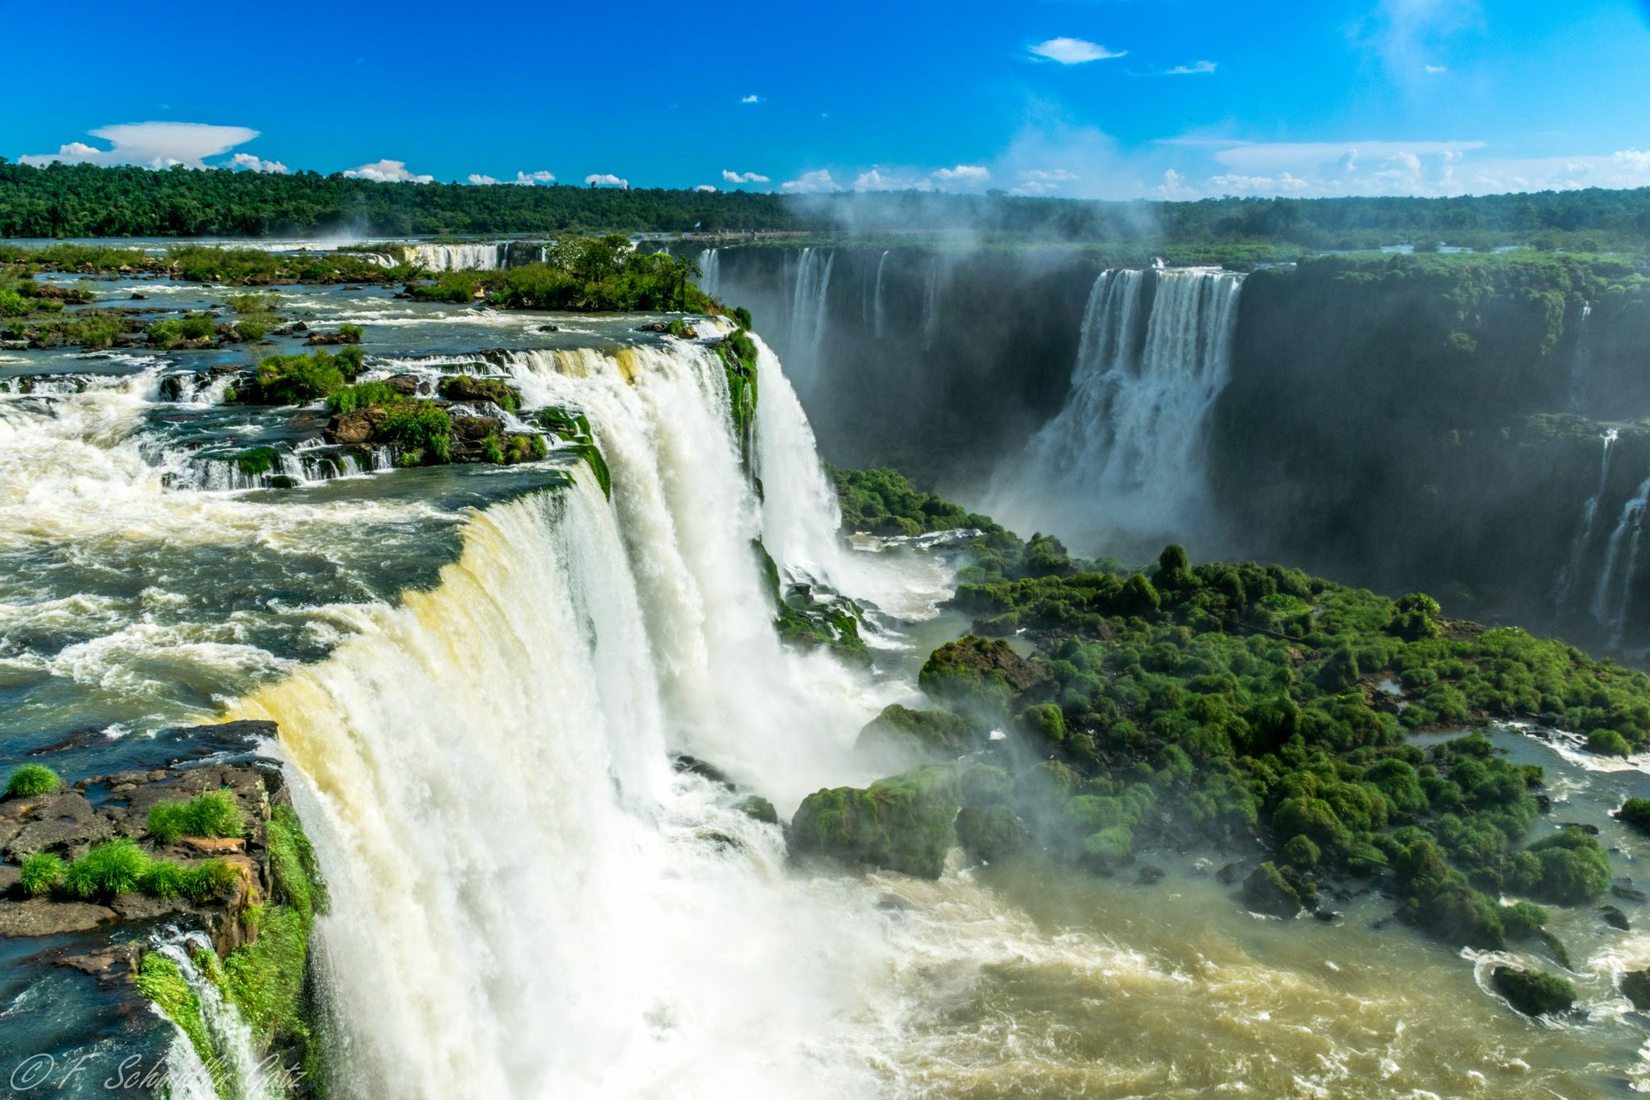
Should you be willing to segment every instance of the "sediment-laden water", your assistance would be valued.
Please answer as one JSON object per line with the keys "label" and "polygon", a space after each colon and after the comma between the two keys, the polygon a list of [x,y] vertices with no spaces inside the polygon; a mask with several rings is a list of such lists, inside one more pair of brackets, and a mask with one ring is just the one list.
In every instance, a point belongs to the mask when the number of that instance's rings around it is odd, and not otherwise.
{"label": "sediment-laden water", "polygon": [[[721,362],[700,342],[637,332],[638,317],[532,317],[402,302],[381,291],[291,288],[282,308],[316,322],[364,324],[369,368],[389,374],[461,363],[511,380],[527,401],[583,409],[612,471],[612,499],[570,454],[520,466],[390,470],[305,464],[301,424],[210,404],[163,381],[245,355],[205,352],[142,356],[4,352],[0,379],[55,378],[0,397],[0,761],[9,767],[47,749],[65,774],[153,765],[155,729],[224,717],[273,718],[296,799],[331,884],[332,910],[318,922],[315,956],[335,1092],[348,1096],[1593,1096],[1624,1092],[1643,1072],[1644,1023],[1613,990],[1616,973],[1650,963],[1650,938],[1605,928],[1586,908],[1560,917],[1588,1018],[1550,1027],[1529,1023],[1483,990],[1484,960],[1441,949],[1387,919],[1392,902],[1369,894],[1336,901],[1336,922],[1262,920],[1240,910],[1212,852],[1146,855],[1167,874],[1151,886],[1043,866],[953,867],[937,882],[788,864],[782,832],[734,809],[745,792],[770,797],[786,819],[807,792],[882,774],[852,751],[858,729],[887,702],[911,698],[922,654],[967,625],[938,607],[955,581],[952,558],[905,544],[846,545],[804,413],[775,356],[761,348],[755,453],[742,457]],[[89,981],[11,942],[0,984],[0,1049],[96,1054],[100,1065],[168,1046],[180,1093],[209,1088],[188,1048],[158,1016],[111,1017]],[[754,541],[759,538],[787,577],[860,598],[871,610],[872,668],[781,647]],[[1503,746],[1549,769],[1559,817],[1597,826],[1628,865],[1650,856],[1603,811],[1646,786],[1642,760],[1602,767],[1559,742],[1508,731]],[[199,474],[212,454],[266,441],[298,459],[285,488],[240,486]],[[1138,350],[1084,360],[1117,402],[1170,365]],[[1215,384],[1219,325],[1185,321],[1148,339],[1196,342],[1194,380]],[[201,306],[217,296],[202,287],[107,281],[103,294]],[[671,766],[681,753],[715,764],[736,790]],[[1237,294],[1223,284],[1185,288],[1188,295]],[[809,260],[822,295],[830,257]]]}

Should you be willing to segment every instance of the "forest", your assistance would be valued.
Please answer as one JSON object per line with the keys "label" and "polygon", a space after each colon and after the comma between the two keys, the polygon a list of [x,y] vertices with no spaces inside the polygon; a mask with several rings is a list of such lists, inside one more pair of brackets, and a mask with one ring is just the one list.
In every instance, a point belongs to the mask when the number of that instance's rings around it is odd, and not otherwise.
{"label": "forest", "polygon": [[1311,249],[1363,249],[1404,242],[1424,251],[1439,244],[1478,249],[1519,244],[1551,249],[1640,253],[1650,232],[1650,190],[1588,190],[1455,198],[1211,199],[1192,202],[1117,202],[1014,196],[998,191],[968,195],[905,192],[793,195],[732,191],[384,183],[306,171],[277,175],[177,167],[163,170],[59,164],[38,168],[0,161],[0,238],[244,236],[330,234],[365,236],[528,234],[598,231],[729,234],[758,232],[894,234],[967,233],[969,238],[1176,245],[1266,245]]}

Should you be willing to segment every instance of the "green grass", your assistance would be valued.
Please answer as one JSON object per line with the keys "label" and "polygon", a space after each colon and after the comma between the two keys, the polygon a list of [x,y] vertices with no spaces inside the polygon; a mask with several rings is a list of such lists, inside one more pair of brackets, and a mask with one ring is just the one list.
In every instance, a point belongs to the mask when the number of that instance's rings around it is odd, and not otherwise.
{"label": "green grass", "polygon": [[43,852],[36,852],[27,857],[22,864],[20,884],[25,894],[32,897],[41,896],[51,892],[63,881],[67,868],[63,860],[54,854]]}
{"label": "green grass", "polygon": [[62,780],[53,770],[45,766],[36,764],[26,764],[15,769],[9,776],[5,790],[5,797],[34,797],[50,793],[62,787]]}
{"label": "green grass", "polygon": [[235,883],[238,873],[227,861],[214,859],[190,866],[152,858],[132,840],[123,838],[99,844],[65,869],[59,887],[61,895],[78,900],[109,900],[121,894],[134,892],[165,898],[181,896],[198,902],[217,897]]}
{"label": "green grass", "polygon": [[172,843],[182,836],[213,838],[244,836],[246,829],[245,817],[229,791],[211,791],[186,801],[162,802],[151,807],[147,817],[147,831],[161,843]]}

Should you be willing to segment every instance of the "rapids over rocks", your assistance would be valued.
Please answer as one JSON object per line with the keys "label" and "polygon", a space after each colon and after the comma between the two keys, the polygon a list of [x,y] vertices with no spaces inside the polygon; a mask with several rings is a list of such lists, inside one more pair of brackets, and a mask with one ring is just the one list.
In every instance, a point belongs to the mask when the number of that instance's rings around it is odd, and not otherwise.
{"label": "rapids over rocks", "polygon": [[[741,809],[748,794],[771,800],[783,821],[809,792],[882,775],[853,751],[857,731],[888,702],[916,702],[915,671],[929,650],[968,626],[943,605],[955,584],[956,557],[897,539],[848,547],[804,407],[774,353],[758,343],[755,440],[741,440],[713,319],[693,339],[637,331],[644,318],[508,314],[395,300],[387,291],[293,288],[282,295],[310,323],[359,323],[370,376],[435,375],[456,365],[517,387],[526,412],[548,405],[582,411],[612,475],[610,498],[578,455],[555,445],[541,462],[410,469],[316,458],[315,426],[215,404],[197,381],[219,352],[146,355],[4,352],[0,378],[31,381],[0,394],[0,750],[10,766],[44,753],[65,774],[147,767],[155,730],[231,717],[274,721],[287,784],[327,880],[331,907],[315,923],[310,971],[328,1092],[358,1097],[867,1096],[1593,1096],[1640,1076],[1643,1031],[1611,984],[1618,971],[1650,964],[1650,939],[1567,928],[1589,1017],[1541,1028],[1480,990],[1483,966],[1387,925],[1376,898],[1353,899],[1338,925],[1261,919],[1237,909],[1202,854],[1166,861],[1161,882],[1092,878],[1035,862],[993,868],[952,861],[938,881],[790,862],[782,829]],[[58,1091],[88,1097],[129,1056],[163,1061],[176,1096],[276,1094],[254,1065],[245,1026],[199,971],[185,930],[161,923],[137,934],[172,959],[230,1052],[230,1084],[218,1086],[171,1023],[52,963],[63,941],[5,941],[0,1023],[7,1055],[90,1056],[95,1068]],[[1204,417],[1223,376],[1238,279],[1209,272],[1111,273],[1094,285],[1074,383],[1111,420],[1103,450],[1163,435],[1169,418]],[[855,598],[866,610],[867,665],[782,646],[757,541],[776,564],[782,583]],[[1592,758],[1512,737],[1564,785],[1565,812],[1605,830],[1632,860],[1650,851],[1603,814],[1639,772],[1591,774]],[[1198,503],[1172,494],[1197,456],[1193,431],[1151,465],[1089,470],[1105,493],[1159,497],[1167,525]],[[806,355],[826,354],[831,255],[797,258],[794,331]],[[944,273],[924,273],[930,321],[885,304],[879,259],[871,324],[941,341]],[[105,280],[98,293],[124,299],[134,288],[190,309],[214,297],[198,285]],[[280,469],[235,481],[223,457],[258,443],[278,452]],[[1073,413],[1043,430],[1083,441],[1095,423]],[[1152,297],[1152,321],[1137,339],[1127,319]],[[1614,538],[1599,504],[1586,523]],[[1636,558],[1636,532],[1616,557]]]}

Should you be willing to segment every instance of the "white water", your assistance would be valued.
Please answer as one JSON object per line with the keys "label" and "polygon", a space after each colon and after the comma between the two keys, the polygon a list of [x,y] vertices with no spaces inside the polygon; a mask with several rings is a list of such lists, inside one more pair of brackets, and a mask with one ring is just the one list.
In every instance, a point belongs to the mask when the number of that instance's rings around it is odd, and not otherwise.
{"label": "white water", "polygon": [[798,368],[812,371],[818,369],[827,320],[827,295],[835,258],[834,250],[825,252],[810,247],[802,249],[798,260],[790,313],[789,356]]}
{"label": "white water", "polygon": [[927,350],[931,350],[938,331],[943,269],[941,259],[936,256],[931,260],[925,283],[921,329],[923,348]]}
{"label": "white water", "polygon": [[1602,436],[1602,453],[1599,480],[1594,494],[1584,503],[1581,519],[1568,562],[1561,570],[1555,589],[1555,610],[1560,616],[1568,610],[1575,587],[1585,566],[1585,558],[1593,540],[1599,510],[1607,487],[1614,445],[1620,436],[1616,429],[1610,429]]}
{"label": "white water", "polygon": [[1625,504],[1609,539],[1593,598],[1592,611],[1595,620],[1602,625],[1614,628],[1615,633],[1612,644],[1619,646],[1628,617],[1634,576],[1637,568],[1639,549],[1646,512],[1650,509],[1650,477],[1646,479]]}
{"label": "white water", "polygon": [[[874,1085],[866,1055],[891,959],[872,891],[852,879],[787,876],[780,833],[730,810],[720,787],[669,770],[667,749],[700,755],[789,812],[804,793],[823,784],[870,780],[846,750],[859,727],[889,696],[822,655],[799,655],[780,648],[749,540],[764,528],[785,551],[828,558],[834,516],[815,457],[783,453],[805,441],[806,423],[766,352],[759,446],[774,503],[759,508],[739,469],[721,363],[704,348],[680,343],[668,348],[518,353],[509,366],[529,403],[575,403],[586,409],[615,477],[612,503],[582,474],[575,488],[494,507],[471,522],[464,552],[436,589],[366,613],[357,633],[328,659],[245,701],[241,711],[281,722],[283,744],[306,781],[303,811],[334,884],[334,911],[318,932],[346,1038],[347,1092],[369,1096],[383,1080],[405,1095],[865,1095]],[[794,507],[775,498],[800,488]]]}
{"label": "white water", "polygon": [[711,248],[702,253],[699,259],[701,273],[698,286],[707,294],[715,298],[720,292],[720,262],[719,249]]}
{"label": "white water", "polygon": [[1216,271],[1185,269],[1150,272],[1124,270],[1103,272],[1094,284],[1085,313],[1070,394],[1062,410],[1031,439],[1023,455],[994,478],[987,510],[1014,531],[1050,530],[1079,542],[1084,550],[1148,539],[1180,537],[1195,523],[1207,493],[1203,462],[1208,415],[1227,381],[1241,277]]}
{"label": "white water", "polygon": [[873,330],[876,337],[881,340],[886,334],[886,312],[884,298],[884,277],[886,264],[890,251],[885,249],[880,256],[876,272],[873,302]]}
{"label": "white water", "polygon": [[276,1100],[285,1095],[286,1071],[297,1067],[281,1067],[273,1060],[266,1062],[248,1023],[212,982],[194,966],[193,952],[212,949],[205,936],[193,933],[157,944],[154,950],[176,964],[185,982],[199,999],[201,1020],[210,1038],[216,1066],[208,1067],[181,1028],[177,1027],[167,1055],[167,1074],[172,1100],[217,1100],[220,1094],[213,1080],[214,1070],[229,1084],[237,1100]]}
{"label": "white water", "polygon": [[1589,333],[1592,306],[1590,302],[1584,302],[1581,310],[1571,370],[1569,399],[1571,411],[1580,412],[1586,403],[1591,377],[1591,352]]}
{"label": "white water", "polygon": [[430,271],[493,270],[506,266],[509,249],[508,242],[483,242],[462,244],[410,243],[399,246],[396,254],[380,253],[366,254],[368,258],[384,266],[392,266],[401,262],[412,263]]}

